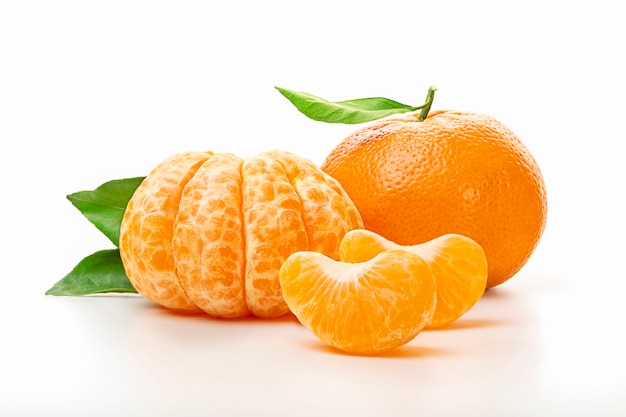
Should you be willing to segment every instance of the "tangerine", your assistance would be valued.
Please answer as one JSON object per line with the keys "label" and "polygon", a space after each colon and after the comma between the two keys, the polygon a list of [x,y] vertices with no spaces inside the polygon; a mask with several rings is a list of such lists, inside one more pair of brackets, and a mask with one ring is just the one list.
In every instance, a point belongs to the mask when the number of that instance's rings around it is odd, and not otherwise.
{"label": "tangerine", "polygon": [[485,291],[486,287],[488,268],[485,254],[482,248],[473,240],[464,236],[456,234],[443,235],[425,243],[409,246],[399,245],[371,231],[360,229],[355,229],[345,234],[340,244],[339,251],[339,260],[347,262],[363,262],[372,258],[382,251],[395,249],[408,251],[421,257],[430,267],[437,284],[437,300],[436,309],[431,320],[426,327],[431,329],[444,327],[454,322],[473,307],[479,300]]}
{"label": "tangerine", "polygon": [[428,264],[417,255],[403,250],[391,250],[379,253],[371,260],[359,263],[352,263],[337,261],[317,252],[305,251],[297,252],[289,256],[280,269],[279,275],[283,296],[290,309],[300,322],[322,341],[328,345],[349,353],[363,355],[379,354],[405,344],[414,339],[431,319],[436,305],[436,283]]}
{"label": "tangerine", "polygon": [[350,134],[333,149],[322,164],[321,169],[339,181],[352,199],[361,214],[365,228],[401,245],[413,245],[426,242],[444,234],[459,234],[473,239],[485,250],[488,263],[487,288],[506,282],[524,266],[537,246],[545,227],[547,215],[547,201],[545,183],[538,165],[521,140],[506,126],[492,117],[477,112],[433,111],[421,122],[418,111],[379,120],[366,125]]}
{"label": "tangerine", "polygon": [[157,165],[138,187],[128,204],[121,224],[119,249],[124,268],[135,289],[147,299],[171,309],[187,312],[204,312],[213,316],[230,318],[251,315],[262,317],[276,317],[289,312],[282,296],[277,273],[282,263],[293,251],[312,250],[337,258],[339,241],[347,231],[362,226],[362,220],[354,205],[337,181],[323,172],[309,160],[284,151],[269,151],[245,159],[229,153],[189,152],[174,155]]}

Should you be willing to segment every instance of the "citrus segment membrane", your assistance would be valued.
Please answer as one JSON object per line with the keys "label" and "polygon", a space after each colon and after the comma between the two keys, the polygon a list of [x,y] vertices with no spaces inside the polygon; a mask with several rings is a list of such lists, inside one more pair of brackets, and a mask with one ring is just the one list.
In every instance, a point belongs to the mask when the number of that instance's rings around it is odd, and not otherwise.
{"label": "citrus segment membrane", "polygon": [[481,246],[471,239],[461,235],[448,234],[424,243],[417,250],[422,258],[429,264],[438,284],[437,299],[438,306],[432,319],[426,328],[439,328],[447,326],[465,314],[480,300],[486,289],[488,274],[488,266],[486,256]]}
{"label": "citrus segment membrane", "polygon": [[342,239],[339,250],[341,260],[345,262],[362,262],[372,258],[382,251],[394,249],[408,251],[421,257],[429,266],[437,282],[437,307],[432,319],[426,327],[431,328],[438,328],[446,326],[455,321],[468,311],[475,305],[485,292],[488,272],[486,256],[481,246],[468,237],[456,234],[449,234],[441,236],[424,243],[415,245],[399,245],[371,231],[359,229],[350,231]]}
{"label": "citrus segment membrane", "polygon": [[239,317],[249,313],[244,296],[245,292],[244,273],[246,263],[241,194],[242,181],[241,174],[241,167],[243,160],[231,154],[217,154],[210,158],[196,171],[196,175],[188,182],[184,189],[175,223],[172,243],[178,275],[181,283],[191,300],[208,314],[221,317]]}
{"label": "citrus segment membrane", "polygon": [[243,208],[245,228],[246,252],[246,302],[254,315],[265,317],[279,316],[288,312],[288,308],[283,299],[277,273],[284,260],[292,253],[299,250],[307,250],[308,240],[301,213],[301,202],[280,163],[264,154],[246,160],[242,166],[243,184]]}
{"label": "citrus segment membrane", "polygon": [[288,153],[274,151],[269,153],[273,158],[282,164],[291,184],[301,200],[301,212],[309,243],[309,250],[319,252],[334,259],[338,259],[338,249],[340,240],[346,232],[353,229],[355,224],[362,224],[360,216],[356,208],[337,180],[324,173],[310,161]]}
{"label": "citrus segment membrane", "polygon": [[401,250],[392,250],[380,253],[371,260],[360,263],[340,262],[316,252],[306,251],[292,254],[281,267],[279,276],[284,299],[298,320],[324,343],[349,353],[368,355],[380,353],[398,347],[412,340],[432,318],[436,304],[436,282],[427,264],[417,255]]}
{"label": "citrus segment membrane", "polygon": [[202,311],[188,296],[178,278],[171,245],[173,233],[173,226],[178,210],[183,187],[193,176],[197,170],[213,153],[207,152],[189,152],[174,155],[161,163],[147,176],[134,193],[128,204],[122,221],[120,233],[120,255],[130,281],[135,289],[146,298],[171,309],[194,312]]}

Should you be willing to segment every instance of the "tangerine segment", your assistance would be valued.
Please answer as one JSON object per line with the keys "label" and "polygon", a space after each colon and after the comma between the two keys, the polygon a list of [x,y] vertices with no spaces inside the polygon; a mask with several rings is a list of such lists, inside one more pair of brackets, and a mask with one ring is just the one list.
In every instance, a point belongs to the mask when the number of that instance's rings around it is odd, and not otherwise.
{"label": "tangerine segment", "polygon": [[289,309],[282,297],[280,284],[278,278],[278,272],[285,259],[294,252],[308,249],[308,240],[306,231],[302,218],[302,204],[282,165],[265,152],[245,160],[242,167],[242,187],[246,250],[245,289],[247,305],[251,312],[258,317],[277,317],[287,313]]}
{"label": "tangerine segment", "polygon": [[126,209],[121,225],[119,248],[124,267],[130,281],[136,290],[147,299],[172,309],[193,312],[201,311],[187,295],[177,276],[171,244],[172,236],[172,228],[178,208],[183,188],[197,170],[212,154],[211,152],[187,152],[174,155],[157,165],[136,190]]}
{"label": "tangerine segment", "polygon": [[232,154],[223,153],[212,156],[197,170],[194,176],[185,186],[175,223],[172,243],[178,276],[190,299],[204,311],[212,316],[230,318],[245,316],[250,314],[245,301],[245,249],[241,189],[242,185],[241,168],[243,160]]}
{"label": "tangerine segment", "polygon": [[394,249],[402,249],[418,255],[428,263],[437,282],[437,306],[432,319],[428,324],[426,328],[439,328],[449,325],[471,309],[483,295],[486,288],[488,272],[486,256],[481,246],[470,238],[456,234],[447,234],[421,244],[406,246],[397,244],[371,231],[360,229],[348,232],[344,237],[340,245],[339,251],[341,260],[347,262],[362,262],[375,256],[382,251]]}
{"label": "tangerine segment", "polygon": [[400,346],[412,340],[432,318],[436,304],[436,283],[428,264],[417,255],[403,250],[383,251],[372,259],[361,263],[351,263],[336,261],[322,254],[310,251],[294,253],[284,262],[278,274],[284,299],[293,313],[301,323],[326,344],[349,353],[367,355],[377,354]]}
{"label": "tangerine segment", "polygon": [[338,259],[338,248],[343,235],[350,230],[363,227],[361,216],[348,196],[336,180],[323,172],[309,160],[286,152],[272,151],[270,155],[282,164],[291,183],[301,200],[302,206],[302,217],[308,237],[309,246],[308,250],[322,253],[334,259]]}

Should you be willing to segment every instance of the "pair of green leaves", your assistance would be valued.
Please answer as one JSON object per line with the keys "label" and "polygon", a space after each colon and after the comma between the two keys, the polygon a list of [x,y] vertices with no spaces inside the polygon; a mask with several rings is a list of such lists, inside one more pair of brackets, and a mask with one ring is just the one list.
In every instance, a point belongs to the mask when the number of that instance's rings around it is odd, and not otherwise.
{"label": "pair of green leaves", "polygon": [[[126,274],[121,261],[119,249],[109,249],[95,252],[79,262],[76,267],[47,291],[45,295],[74,296],[112,292],[136,292]],[[99,230],[118,248],[121,221],[128,202],[136,189],[145,177],[130,178],[106,182],[94,190],[77,192],[67,196],[68,200]]]}
{"label": "pair of green leaves", "polygon": [[[92,191],[83,191],[68,195],[68,199],[86,218],[112,242],[116,249],[98,251],[86,257],[69,273],[45,293],[59,296],[65,295],[74,296],[112,292],[136,292],[125,273],[118,247],[121,221],[128,202],[144,177],[108,181]],[[395,114],[421,110],[418,119],[420,122],[426,118],[432,104],[436,88],[431,86],[428,91],[425,103],[420,106],[409,106],[386,98],[378,97],[332,102],[308,93],[290,90],[278,87],[275,88],[300,111],[313,120],[332,123],[356,124],[372,121]]]}

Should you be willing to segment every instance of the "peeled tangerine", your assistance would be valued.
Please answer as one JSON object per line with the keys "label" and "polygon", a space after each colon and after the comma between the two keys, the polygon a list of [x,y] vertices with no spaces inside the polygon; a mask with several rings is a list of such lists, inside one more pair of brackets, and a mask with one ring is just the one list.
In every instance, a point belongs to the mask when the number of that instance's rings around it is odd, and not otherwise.
{"label": "peeled tangerine", "polygon": [[435,313],[426,328],[440,328],[450,324],[459,318],[473,307],[483,295],[486,289],[488,272],[486,256],[481,246],[473,240],[465,236],[457,234],[446,234],[425,243],[407,246],[397,244],[373,232],[361,229],[357,229],[347,233],[341,241],[339,249],[339,256],[342,261],[349,262],[362,262],[372,258],[382,251],[393,249],[401,249],[417,255],[424,259],[430,267],[437,283],[437,303]]}
{"label": "peeled tangerine", "polygon": [[362,227],[362,220],[353,203],[338,182],[323,172],[309,160],[284,151],[270,151],[244,159],[228,153],[192,152],[176,154],[159,164],[145,179],[135,192],[128,204],[121,224],[119,249],[124,268],[135,289],[146,298],[165,307],[184,312],[204,312],[213,316],[229,318],[250,315],[261,317],[277,317],[289,311],[281,292],[278,275],[279,269],[285,259],[295,251],[312,250],[337,258],[339,241],[348,230]]}

